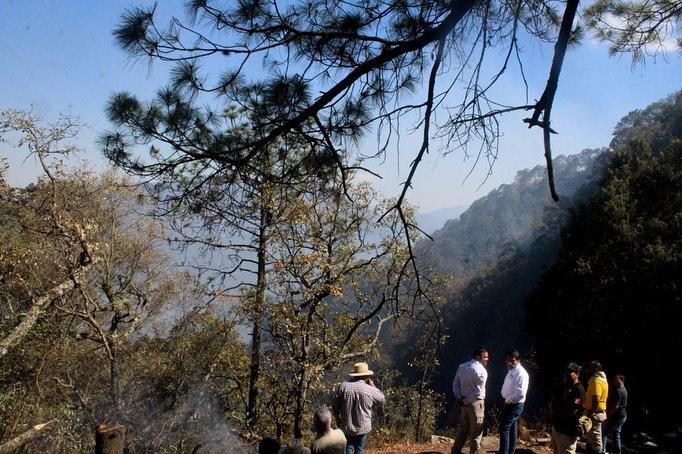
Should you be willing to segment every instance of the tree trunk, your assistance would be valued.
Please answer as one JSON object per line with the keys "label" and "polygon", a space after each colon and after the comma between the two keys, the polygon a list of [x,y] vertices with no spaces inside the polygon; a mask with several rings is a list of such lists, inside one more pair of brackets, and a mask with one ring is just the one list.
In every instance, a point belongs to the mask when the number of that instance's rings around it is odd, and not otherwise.
{"label": "tree trunk", "polygon": [[266,251],[268,239],[267,233],[271,217],[265,201],[261,202],[257,260],[257,280],[253,313],[252,326],[253,330],[252,335],[251,355],[247,415],[246,423],[248,429],[253,429],[257,423],[258,415],[257,416],[258,383],[260,368],[261,334],[262,326],[262,321],[266,300]]}
{"label": "tree trunk", "polygon": [[309,344],[309,338],[306,330],[312,326],[312,315],[314,312],[314,308],[312,305],[308,314],[308,326],[302,331],[301,342],[300,375],[296,387],[296,406],[294,414],[294,437],[299,439],[303,438],[302,429],[302,421],[305,409],[305,405],[310,379],[309,369],[305,366],[308,360]]}
{"label": "tree trunk", "polygon": [[294,414],[294,437],[301,439],[303,438],[302,427],[302,422],[305,409],[305,403],[307,395],[307,391],[309,382],[307,370],[304,369],[302,372],[297,384],[296,406]]}
{"label": "tree trunk", "polygon": [[121,425],[113,427],[109,427],[105,425],[100,425],[96,427],[95,440],[95,454],[123,454],[125,446],[125,427]]}
{"label": "tree trunk", "polygon": [[415,431],[415,442],[420,442],[422,439],[422,426],[423,410],[425,386],[426,382],[427,369],[425,366],[420,380],[419,389],[418,410]]}
{"label": "tree trunk", "polygon": [[119,381],[118,354],[115,343],[113,341],[110,345],[111,354],[110,363],[110,394],[111,402],[115,412],[116,417],[120,418],[121,414],[120,407],[120,396]]}

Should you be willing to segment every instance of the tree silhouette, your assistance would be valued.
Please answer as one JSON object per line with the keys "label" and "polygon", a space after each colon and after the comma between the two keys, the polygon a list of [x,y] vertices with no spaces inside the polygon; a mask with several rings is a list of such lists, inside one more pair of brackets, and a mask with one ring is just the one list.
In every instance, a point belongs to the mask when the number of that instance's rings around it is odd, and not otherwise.
{"label": "tree silhouette", "polygon": [[[205,0],[188,2],[186,21],[173,16],[166,28],[159,24],[155,7],[130,9],[113,32],[118,43],[132,58],[174,62],[171,83],[147,104],[124,92],[113,95],[108,108],[110,119],[118,128],[102,137],[104,152],[112,161],[134,173],[152,178],[173,173],[192,162],[206,169],[203,177],[258,169],[254,165],[275,142],[293,141],[310,145],[293,161],[338,169],[345,180],[369,158],[385,156],[400,137],[400,122],[410,123],[422,135],[401,192],[391,209],[399,213],[411,253],[410,224],[402,206],[422,158],[436,147],[446,153],[461,150],[475,161],[495,161],[500,115],[516,111],[533,111],[526,122],[543,130],[551,193],[557,200],[551,163],[550,116],[567,45],[581,35],[572,29],[578,5],[578,0],[544,2],[485,0],[390,2],[367,0],[361,2],[246,0],[220,7]],[[535,102],[529,102],[523,55],[518,43],[527,37],[556,44],[546,87]],[[510,101],[493,94],[498,83],[514,69],[521,74],[520,99]],[[246,139],[224,109],[235,105],[257,133]],[[371,132],[377,135],[377,149],[360,150],[360,139]],[[138,145],[149,146],[153,159],[141,156]],[[214,72],[207,68],[216,62],[227,70]],[[263,103],[252,104],[253,93],[258,92]],[[416,89],[425,84],[424,93]]]}

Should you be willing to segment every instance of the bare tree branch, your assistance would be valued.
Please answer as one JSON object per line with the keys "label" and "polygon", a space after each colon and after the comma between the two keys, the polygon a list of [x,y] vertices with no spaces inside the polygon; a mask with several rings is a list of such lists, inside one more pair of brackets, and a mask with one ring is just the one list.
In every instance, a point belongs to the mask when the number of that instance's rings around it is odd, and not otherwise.
{"label": "bare tree branch", "polygon": [[[559,197],[556,192],[552,160],[551,141],[550,134],[557,133],[550,126],[550,118],[555,95],[558,87],[558,82],[566,51],[572,31],[573,24],[579,3],[579,0],[568,0],[565,9],[561,25],[559,36],[555,45],[555,50],[553,60],[548,79],[544,92],[535,107],[532,117],[523,121],[529,124],[529,128],[537,125],[543,129],[543,138],[549,185],[552,198],[556,201],[559,201]],[[539,120],[540,114],[544,115],[542,121]]]}
{"label": "bare tree branch", "polygon": [[40,436],[46,431],[52,428],[58,421],[54,419],[45,423],[39,424],[34,426],[30,429],[16,437],[0,445],[0,454],[10,454],[15,452],[22,447],[31,442]]}

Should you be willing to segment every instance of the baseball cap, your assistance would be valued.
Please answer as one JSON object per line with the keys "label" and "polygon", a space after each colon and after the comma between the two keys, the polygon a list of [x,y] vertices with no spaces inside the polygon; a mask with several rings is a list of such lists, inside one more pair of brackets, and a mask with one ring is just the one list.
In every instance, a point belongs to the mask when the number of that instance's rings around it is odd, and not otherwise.
{"label": "baseball cap", "polygon": [[566,367],[568,371],[573,372],[579,373],[581,370],[581,366],[573,362],[570,362]]}

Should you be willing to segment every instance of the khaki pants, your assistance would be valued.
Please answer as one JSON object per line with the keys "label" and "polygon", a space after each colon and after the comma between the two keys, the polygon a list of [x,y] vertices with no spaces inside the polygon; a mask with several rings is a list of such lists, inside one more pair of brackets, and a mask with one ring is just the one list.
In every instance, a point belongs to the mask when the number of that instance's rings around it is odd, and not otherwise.
{"label": "khaki pants", "polygon": [[475,454],[479,452],[481,445],[483,431],[484,411],[484,401],[480,399],[460,408],[460,426],[450,454],[460,454],[468,438],[470,445],[470,453]]}
{"label": "khaki pants", "polygon": [[586,434],[586,439],[588,448],[588,452],[603,453],[602,430],[602,423],[606,420],[606,416],[605,412],[601,412],[593,414],[590,418],[592,422],[592,427],[590,431]]}
{"label": "khaki pants", "polygon": [[560,432],[556,431],[554,427],[552,427],[552,438],[553,452],[556,454],[576,454],[576,452],[578,437],[564,434]]}

